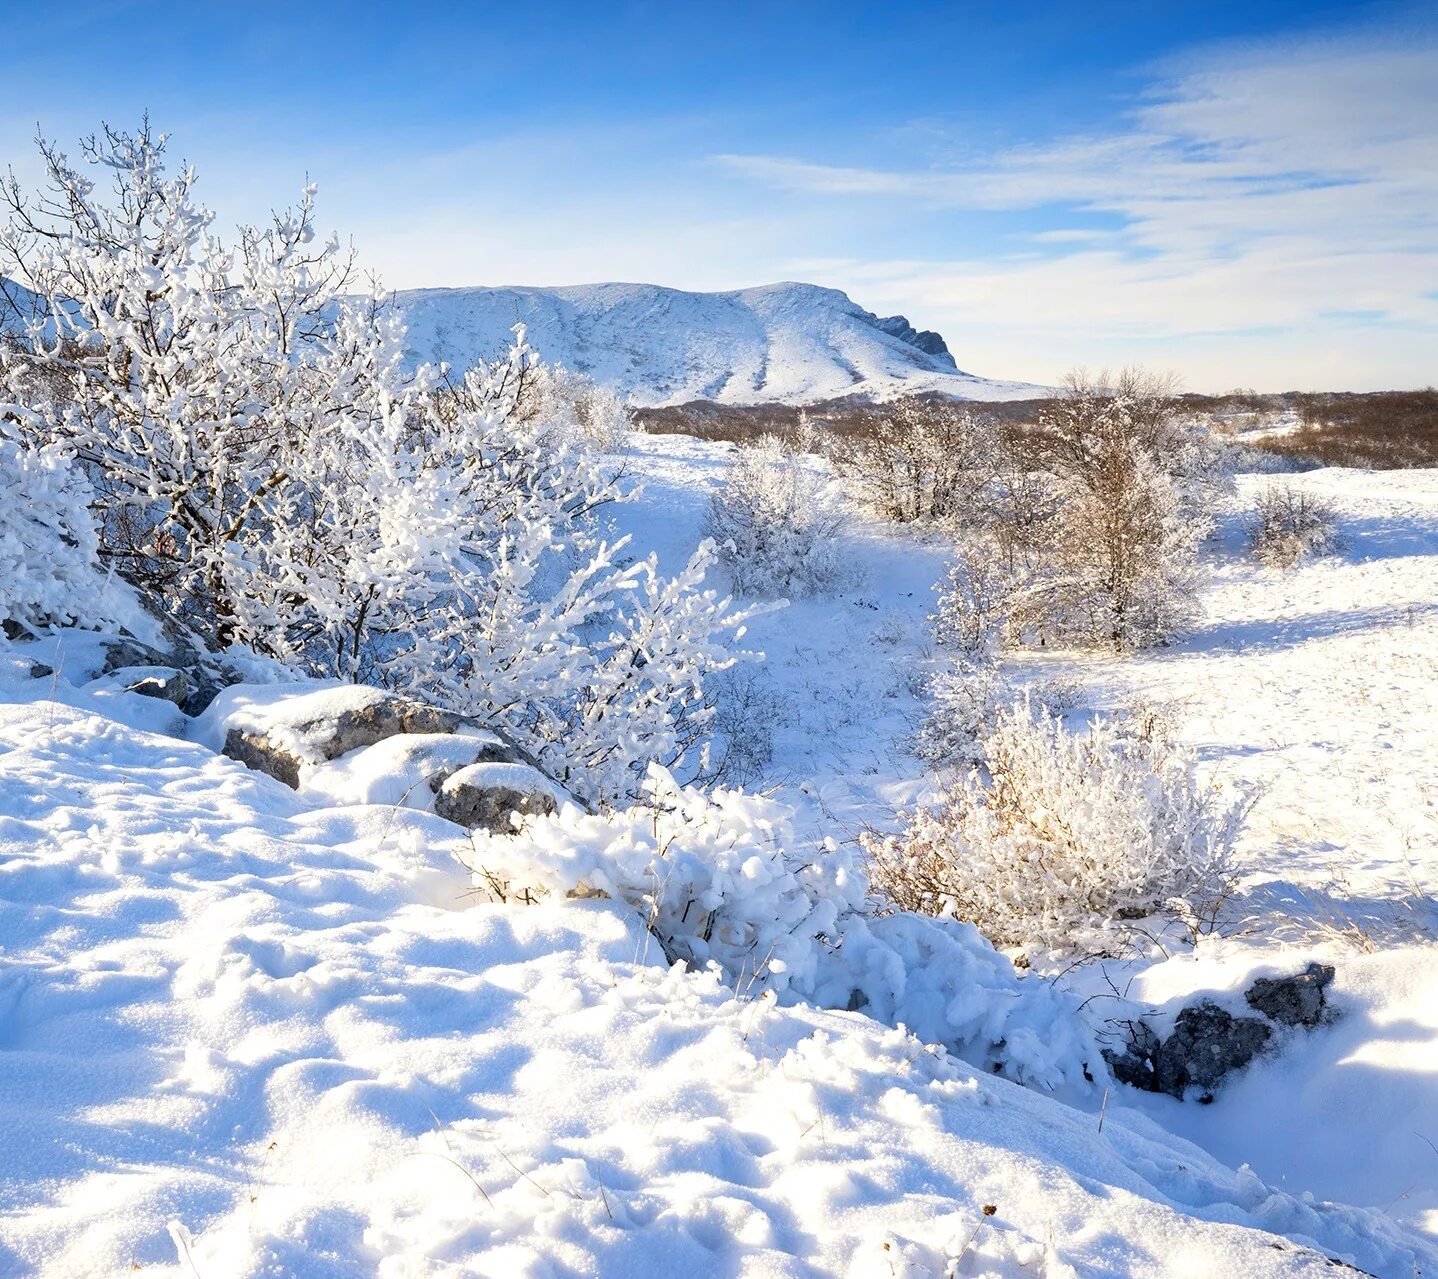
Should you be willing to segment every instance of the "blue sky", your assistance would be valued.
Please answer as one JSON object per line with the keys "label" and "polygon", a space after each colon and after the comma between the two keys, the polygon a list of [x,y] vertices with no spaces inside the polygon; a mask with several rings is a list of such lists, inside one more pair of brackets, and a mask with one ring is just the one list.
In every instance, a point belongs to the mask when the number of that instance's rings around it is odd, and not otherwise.
{"label": "blue sky", "polygon": [[59,139],[148,111],[201,172],[203,193],[223,224],[261,217],[309,176],[320,184],[321,210],[392,287],[484,283],[556,284],[620,278],[715,290],[795,277],[843,288],[864,306],[943,331],[961,366],[982,374],[1053,381],[1069,367],[1142,362],[1178,372],[1193,389],[1412,386],[1438,382],[1438,26],[1432,5],[1238,2],[696,5],[666,4],[384,5],[78,3],[6,13],[7,87],[0,113],[0,154],[25,175],[35,123]]}

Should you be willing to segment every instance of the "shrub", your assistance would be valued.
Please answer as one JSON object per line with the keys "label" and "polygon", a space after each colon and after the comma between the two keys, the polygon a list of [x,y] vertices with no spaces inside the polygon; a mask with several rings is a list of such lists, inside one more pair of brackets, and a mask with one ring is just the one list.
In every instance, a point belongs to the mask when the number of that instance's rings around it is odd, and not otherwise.
{"label": "shrub", "polygon": [[937,672],[928,682],[924,690],[928,699],[928,709],[913,742],[913,753],[920,759],[937,768],[976,763],[983,757],[983,740],[1001,700],[1004,684],[995,662],[986,658],[960,655],[953,665]]}
{"label": "shrub", "polygon": [[707,792],[677,785],[662,770],[652,769],[641,805],[592,817],[570,807],[502,836],[475,834],[473,856],[476,889],[492,897],[525,902],[547,896],[608,896],[639,911],[664,958],[695,967],[717,966],[724,980],[741,995],[807,1001],[821,1007],[854,1009],[954,1051],[983,1068],[1001,1067],[1015,1081],[1043,1086],[1084,1085],[1086,1064],[1098,1064],[1092,1041],[1071,1003],[1050,984],[1017,978],[1011,964],[972,929],[955,922],[876,910],[858,849],[831,841],[808,847],[795,831],[794,811],[768,798],[720,788]]}
{"label": "shrub", "polygon": [[824,481],[800,457],[771,436],[737,450],[730,465],[723,488],[712,494],[705,530],[717,543],[737,591],[750,595],[808,596],[834,588],[847,575],[837,540],[842,518],[826,496]]}
{"label": "shrub", "polygon": [[29,447],[0,419],[0,621],[12,621],[31,628],[103,621],[105,617],[102,584],[96,565],[98,540],[88,508],[89,488],[67,454],[56,445]]}
{"label": "shrub", "polygon": [[999,713],[984,740],[985,769],[947,785],[937,806],[916,810],[901,837],[867,839],[875,885],[900,909],[967,920],[1000,945],[1100,946],[1121,922],[1166,910],[1196,927],[1213,916],[1232,883],[1234,847],[1244,809],[1243,802],[1226,800],[1198,778],[1192,754],[1171,744],[1151,725],[1146,731],[1117,719],[1099,720],[1085,733],[1069,732],[1058,719],[1023,698]]}
{"label": "shrub", "polygon": [[1337,520],[1335,512],[1328,504],[1296,487],[1273,485],[1260,491],[1249,529],[1250,543],[1254,554],[1266,567],[1287,568],[1308,557],[1332,552],[1337,546]]}
{"label": "shrub", "polygon": [[876,514],[901,522],[963,519],[979,504],[994,467],[996,429],[990,420],[951,403],[905,396],[884,407],[881,417],[866,423],[861,431],[836,435],[829,452],[836,471],[846,478],[859,500]]}

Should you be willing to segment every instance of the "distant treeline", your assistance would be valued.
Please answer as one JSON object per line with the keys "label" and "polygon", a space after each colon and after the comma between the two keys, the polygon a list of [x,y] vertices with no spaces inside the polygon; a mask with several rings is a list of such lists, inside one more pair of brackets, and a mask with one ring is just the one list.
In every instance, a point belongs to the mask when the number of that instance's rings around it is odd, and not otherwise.
{"label": "distant treeline", "polygon": [[[1215,427],[1239,430],[1270,424],[1291,413],[1297,420],[1297,430],[1262,437],[1261,448],[1271,453],[1320,464],[1389,469],[1438,465],[1438,388],[1424,390],[1363,393],[1303,393],[1264,394],[1241,390],[1219,395],[1184,394],[1177,398],[1181,408],[1210,419]],[[766,435],[790,435],[805,420],[829,434],[865,436],[894,413],[892,405],[842,398],[801,408],[778,404],[735,406],[705,401],[636,411],[640,428],[655,434],[680,433],[712,440],[740,443]],[[1036,422],[1047,398],[972,404],[966,407],[1007,424],[1024,425]],[[914,398],[937,401],[942,397],[927,395]]]}

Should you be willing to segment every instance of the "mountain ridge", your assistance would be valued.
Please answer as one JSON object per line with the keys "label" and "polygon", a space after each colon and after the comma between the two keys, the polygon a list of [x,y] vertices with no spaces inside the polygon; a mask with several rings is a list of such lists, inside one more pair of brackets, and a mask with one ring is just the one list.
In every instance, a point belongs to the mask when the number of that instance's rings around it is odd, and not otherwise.
{"label": "mountain ridge", "polygon": [[806,403],[849,396],[883,399],[906,392],[939,392],[966,399],[1009,399],[1034,394],[1032,385],[981,378],[960,369],[940,333],[916,328],[904,315],[882,317],[861,307],[839,289],[788,281],[727,291],[697,292],[647,284],[616,282],[563,286],[471,286],[398,291],[392,297],[408,328],[408,356],[413,363],[439,360],[459,367],[502,348],[514,323],[525,323],[530,343],[542,357],[611,387],[639,408],[706,400],[725,404]]}

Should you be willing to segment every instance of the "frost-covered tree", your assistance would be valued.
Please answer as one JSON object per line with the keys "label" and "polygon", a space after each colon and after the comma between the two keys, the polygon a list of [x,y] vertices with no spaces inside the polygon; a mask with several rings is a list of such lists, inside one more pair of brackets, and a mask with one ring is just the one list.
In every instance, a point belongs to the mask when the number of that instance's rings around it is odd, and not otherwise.
{"label": "frost-covered tree", "polygon": [[847,572],[837,539],[843,518],[827,494],[825,478],[812,470],[802,457],[773,436],[765,436],[736,450],[722,487],[712,494],[705,529],[717,543],[737,590],[748,595],[808,596],[833,588]]}
{"label": "frost-covered tree", "polygon": [[1030,595],[1044,600],[1042,614],[1049,630],[1061,638],[1131,648],[1167,640],[1190,621],[1195,610],[1196,550],[1210,527],[1203,503],[1210,484],[1201,443],[1173,410],[1171,384],[1139,371],[1127,369],[1112,381],[1072,375],[1064,393],[1040,414],[1049,469],[1055,480],[1055,512],[1047,524],[1047,557],[1041,554]]}
{"label": "frost-covered tree", "polygon": [[80,167],[44,138],[38,144],[46,178],[38,193],[27,193],[12,172],[0,189],[10,219],[0,232],[0,273],[26,287],[32,305],[22,317],[24,340],[0,353],[9,404],[0,410],[33,437],[64,442],[93,479],[106,556],[210,629],[219,644],[234,640],[239,597],[246,590],[244,549],[271,528],[270,505],[288,480],[288,461],[304,441],[316,435],[339,401],[339,388],[327,386],[318,366],[336,307],[353,278],[353,257],[315,236],[312,187],[265,228],[243,228],[230,248],[212,235],[213,214],[194,200],[195,170],[166,171],[165,137],[144,124],[136,133],[108,129],[82,143]]}
{"label": "frost-covered tree", "polygon": [[[314,235],[314,190],[265,228],[241,228],[231,249],[212,235],[212,215],[194,201],[194,170],[166,174],[164,137],[144,126],[134,134],[110,130],[82,145],[83,170],[42,140],[45,187],[32,197],[12,175],[2,188],[11,219],[0,235],[0,271],[25,287],[7,292],[23,335],[0,350],[0,417],[35,447],[67,449],[91,476],[101,555],[223,646],[241,643],[315,673],[379,682],[448,701],[507,727],[580,796],[594,800],[623,799],[650,762],[700,769],[713,698],[705,679],[732,664],[746,614],[701,585],[714,552],[706,544],[676,578],[663,578],[652,560],[633,564],[596,514],[626,494],[605,451],[628,420],[620,404],[570,375],[543,368],[520,334],[507,356],[462,372],[403,369],[404,331],[375,288],[352,295],[353,257]],[[108,175],[107,196],[87,174]]]}

